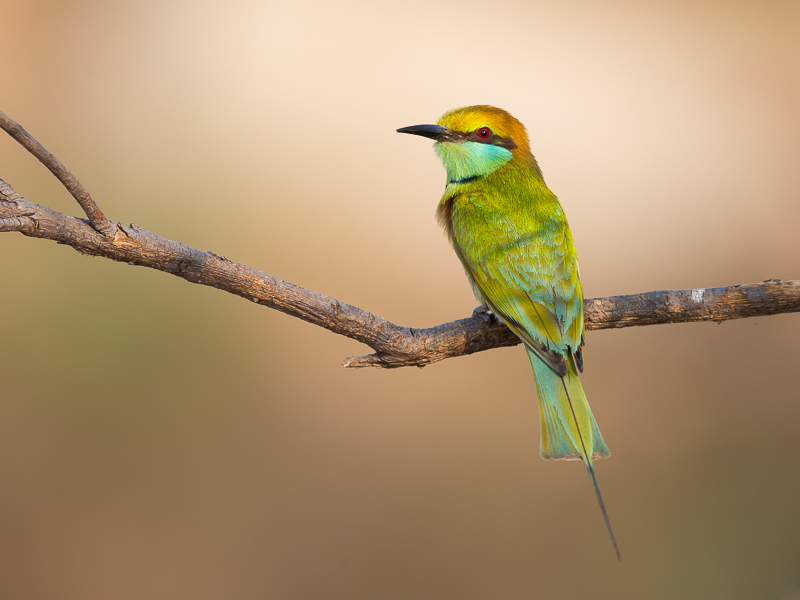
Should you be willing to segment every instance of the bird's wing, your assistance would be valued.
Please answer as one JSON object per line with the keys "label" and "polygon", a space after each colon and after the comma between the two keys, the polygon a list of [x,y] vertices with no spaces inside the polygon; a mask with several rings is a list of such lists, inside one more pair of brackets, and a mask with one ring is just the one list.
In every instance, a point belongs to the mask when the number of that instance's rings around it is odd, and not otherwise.
{"label": "bird's wing", "polygon": [[567,352],[579,353],[583,336],[583,296],[575,250],[567,223],[562,218],[551,220],[521,234],[517,226],[516,234],[498,242],[491,251],[479,256],[466,256],[459,247],[455,247],[471,278],[491,309],[533,350],[557,373],[565,374],[567,368],[565,357]]}

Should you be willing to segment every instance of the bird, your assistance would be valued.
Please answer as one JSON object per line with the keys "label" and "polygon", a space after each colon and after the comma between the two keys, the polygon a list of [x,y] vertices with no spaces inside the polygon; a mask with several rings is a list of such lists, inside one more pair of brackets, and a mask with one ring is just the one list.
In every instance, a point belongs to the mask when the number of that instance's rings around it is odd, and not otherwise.
{"label": "bird", "polygon": [[399,128],[397,132],[434,139],[434,150],[446,169],[446,187],[435,213],[465,270],[474,293],[483,308],[504,322],[525,346],[533,372],[538,398],[540,422],[540,453],[543,459],[581,460],[588,471],[602,515],[618,560],[621,556],[598,484],[592,460],[610,455],[588,403],[578,374],[583,372],[584,320],[583,292],[574,241],[563,209],[556,195],[548,189],[537,161],[531,151],[527,131],[522,123],[505,110],[488,105],[475,105],[447,111],[436,123]]}

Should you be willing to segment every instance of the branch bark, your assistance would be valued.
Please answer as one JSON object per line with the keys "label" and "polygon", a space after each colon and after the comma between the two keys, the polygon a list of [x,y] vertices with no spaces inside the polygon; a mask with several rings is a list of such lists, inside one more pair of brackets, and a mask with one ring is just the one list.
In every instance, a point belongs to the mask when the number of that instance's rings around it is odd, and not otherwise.
{"label": "branch bark", "polygon": [[[70,246],[80,253],[151,268],[175,275],[188,281],[217,288],[296,317],[368,345],[376,352],[366,356],[348,358],[342,363],[347,367],[383,367],[424,366],[444,359],[521,343],[504,324],[484,312],[476,310],[472,317],[425,329],[398,326],[381,317],[322,294],[301,287],[211,252],[201,251],[141,229],[133,224],[128,228],[118,224],[114,237],[107,237],[97,231],[86,221],[25,200],[0,179],[0,224],[0,231],[18,231],[26,236],[50,240]],[[800,281],[784,281],[774,279],[762,283],[690,290],[669,290],[585,300],[585,322],[588,330],[695,321],[715,321],[800,311]]]}
{"label": "branch bark", "polygon": [[76,177],[54,156],[17,123],[0,110],[0,127],[4,130],[48,168],[59,180],[76,200],[84,211],[94,229],[107,236],[113,235],[115,230],[115,224],[107,219],[89,193]]}
{"label": "branch bark", "polygon": [[[42,161],[70,190],[85,210],[89,221],[64,214],[24,199],[0,179],[0,232],[16,231],[30,237],[46,239],[70,246],[80,253],[151,268],[175,275],[191,282],[214,287],[288,314],[366,344],[374,350],[373,354],[343,360],[344,367],[420,367],[449,358],[520,343],[519,339],[502,323],[488,313],[477,309],[471,317],[424,329],[398,326],[381,317],[322,294],[301,287],[211,252],[201,251],[141,229],[134,224],[125,227],[106,218],[85,190],[69,171],[20,127],[14,123],[25,135],[10,133]],[[761,283],[689,290],[669,290],[585,300],[585,323],[588,330],[696,321],[715,321],[800,311],[800,282],[772,279]],[[8,117],[0,111],[0,122],[7,131]]]}

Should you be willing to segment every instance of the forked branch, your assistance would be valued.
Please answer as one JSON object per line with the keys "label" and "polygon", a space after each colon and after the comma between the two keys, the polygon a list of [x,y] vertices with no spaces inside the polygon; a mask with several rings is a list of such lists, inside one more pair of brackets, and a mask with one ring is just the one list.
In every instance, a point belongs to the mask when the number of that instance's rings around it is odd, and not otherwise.
{"label": "forked branch", "polygon": [[73,174],[53,155],[36,140],[23,128],[0,110],[0,127],[4,130],[48,168],[59,180],[77,201],[88,218],[93,228],[105,235],[113,235],[115,228],[115,224],[107,219],[89,193]]}
{"label": "forked branch", "polygon": [[[0,125],[51,170],[80,203],[90,221],[61,213],[22,198],[4,181],[0,180],[0,232],[16,231],[30,237],[46,239],[70,246],[81,253],[147,267],[175,275],[188,281],[217,288],[296,317],[368,345],[376,352],[366,356],[348,358],[342,363],[347,367],[384,367],[423,366],[448,358],[521,343],[507,327],[485,312],[478,310],[470,317],[426,329],[418,329],[398,326],[379,316],[233,261],[212,252],[201,251],[143,230],[132,224],[128,228],[107,219],[88,193],[67,169],[23,129],[0,111]],[[588,330],[695,321],[715,321],[800,311],[800,281],[784,281],[773,279],[762,283],[690,290],[669,290],[585,300],[585,323]]]}

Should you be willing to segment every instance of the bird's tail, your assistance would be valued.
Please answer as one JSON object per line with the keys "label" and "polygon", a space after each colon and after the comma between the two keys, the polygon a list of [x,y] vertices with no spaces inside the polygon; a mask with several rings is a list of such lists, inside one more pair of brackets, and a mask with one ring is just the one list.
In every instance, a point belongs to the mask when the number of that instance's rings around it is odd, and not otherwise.
{"label": "bird's tail", "polygon": [[568,373],[564,376],[560,376],[551,369],[530,349],[526,347],[533,370],[538,396],[541,428],[540,455],[545,459],[582,460],[588,470],[600,508],[618,559],[621,558],[599,488],[592,461],[596,458],[607,457],[609,453],[589,406],[580,381],[574,361],[571,355],[567,357]]}
{"label": "bird's tail", "polygon": [[533,370],[539,401],[541,432],[540,452],[543,459],[582,460],[589,465],[594,458],[608,457],[609,453],[601,435],[586,398],[572,358],[568,358],[568,374],[562,378],[552,370],[529,348],[528,353]]}

